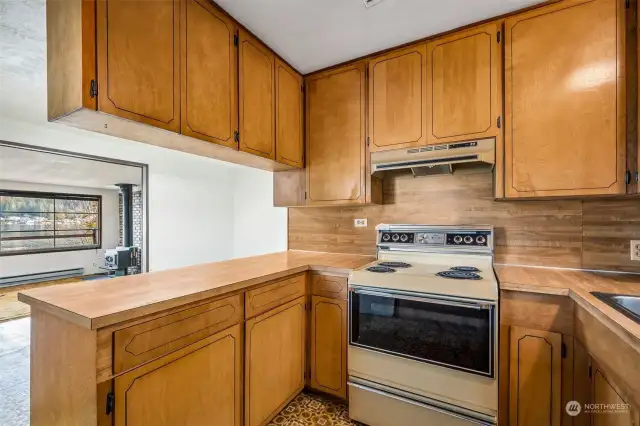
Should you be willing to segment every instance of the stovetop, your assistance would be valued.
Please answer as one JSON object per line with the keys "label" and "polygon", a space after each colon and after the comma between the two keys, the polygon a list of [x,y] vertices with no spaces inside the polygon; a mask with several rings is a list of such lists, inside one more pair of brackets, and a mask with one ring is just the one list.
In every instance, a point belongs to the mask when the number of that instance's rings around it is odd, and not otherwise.
{"label": "stovetop", "polygon": [[[498,300],[498,286],[492,263],[492,258],[488,256],[445,254],[401,253],[381,253],[378,260],[353,271],[349,278],[349,286],[373,287],[382,289],[395,290],[438,295],[487,300]],[[388,267],[386,262],[402,262],[411,265],[407,267]]]}

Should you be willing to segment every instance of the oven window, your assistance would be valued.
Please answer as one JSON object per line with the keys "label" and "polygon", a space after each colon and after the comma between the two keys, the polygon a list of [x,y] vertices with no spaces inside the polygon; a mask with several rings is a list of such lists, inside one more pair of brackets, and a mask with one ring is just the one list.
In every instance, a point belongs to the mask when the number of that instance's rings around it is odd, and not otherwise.
{"label": "oven window", "polygon": [[381,296],[350,292],[350,340],[351,344],[418,360],[438,364],[479,374],[493,377],[493,352],[492,321],[493,309],[476,309],[468,307],[450,306],[432,302],[403,299],[402,296]]}

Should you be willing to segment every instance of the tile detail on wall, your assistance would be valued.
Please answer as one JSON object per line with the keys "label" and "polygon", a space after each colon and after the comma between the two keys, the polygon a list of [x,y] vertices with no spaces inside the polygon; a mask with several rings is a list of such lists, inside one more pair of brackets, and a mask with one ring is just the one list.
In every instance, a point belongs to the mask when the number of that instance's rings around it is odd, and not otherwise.
{"label": "tile detail on wall", "polygon": [[[628,239],[640,237],[640,199],[587,201],[576,200],[494,201],[492,191],[492,174],[480,174],[419,177],[403,175],[390,176],[384,179],[384,206],[289,209],[289,248],[294,249],[375,255],[375,225],[380,223],[451,224],[487,224],[496,226],[496,262],[503,263],[579,268],[583,265],[600,269],[620,269],[640,272],[640,264],[636,267],[629,259]],[[357,228],[352,225],[355,218],[367,218],[369,227]],[[583,230],[583,209],[585,213],[585,225]]]}

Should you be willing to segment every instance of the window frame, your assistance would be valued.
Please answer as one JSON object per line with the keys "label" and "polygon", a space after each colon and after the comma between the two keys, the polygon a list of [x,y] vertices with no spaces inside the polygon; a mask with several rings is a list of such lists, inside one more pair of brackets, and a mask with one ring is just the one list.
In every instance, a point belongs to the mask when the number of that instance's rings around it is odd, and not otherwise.
{"label": "window frame", "polygon": [[[98,209],[97,213],[98,217],[97,224],[97,228],[98,244],[90,246],[65,248],[53,248],[3,252],[0,250],[0,257],[9,256],[65,252],[94,250],[98,250],[102,249],[103,234],[102,223],[102,195],[98,195],[66,193],[32,191],[0,189],[0,196],[8,196],[30,198],[36,198],[53,199],[55,204],[55,199],[85,200],[98,201]],[[54,209],[54,234],[53,238],[55,243],[55,206]],[[2,236],[2,232],[0,229],[0,239]],[[50,212],[41,212],[44,213],[52,213]]]}

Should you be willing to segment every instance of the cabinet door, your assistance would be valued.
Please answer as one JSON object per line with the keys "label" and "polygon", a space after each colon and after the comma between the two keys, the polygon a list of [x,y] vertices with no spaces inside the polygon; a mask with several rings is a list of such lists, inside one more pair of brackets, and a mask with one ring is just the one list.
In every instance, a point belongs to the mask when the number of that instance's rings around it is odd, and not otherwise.
{"label": "cabinet door", "polygon": [[275,159],[275,81],[274,75],[275,65],[275,56],[264,45],[241,29],[239,35],[239,99],[240,111],[239,115],[240,125],[240,150],[271,159]]}
{"label": "cabinet door", "polygon": [[343,300],[331,299],[319,296],[312,296],[311,321],[311,387],[317,390],[338,396],[346,399],[347,383],[347,302]]}
{"label": "cabinet door", "polygon": [[[620,408],[618,411],[597,411],[591,414],[591,426],[638,426],[638,415],[634,410],[620,394],[615,384],[607,377],[598,363],[592,360],[592,375],[591,388],[592,402],[595,404],[603,404]],[[621,408],[625,405],[627,405],[628,409]]]}
{"label": "cabinet door", "polygon": [[502,114],[501,71],[501,43],[498,37],[501,24],[493,23],[432,41],[427,44],[428,60],[431,65],[428,72],[427,109],[430,113],[431,123],[429,135],[429,143],[433,144],[489,137],[496,137],[499,133],[498,120]]}
{"label": "cabinet door", "polygon": [[276,158],[278,162],[301,168],[304,167],[303,156],[303,78],[278,58],[276,58],[275,82],[276,86]]}
{"label": "cabinet door", "polygon": [[426,107],[427,65],[426,44],[420,44],[415,46],[391,52],[373,59],[369,63],[369,126],[370,148],[371,152],[393,149],[397,149],[423,145],[427,144],[427,120]]}
{"label": "cabinet door", "polygon": [[217,9],[207,0],[183,0],[182,5],[182,50],[181,54],[182,112],[181,133],[185,135],[237,149],[234,133],[238,130],[237,85],[237,50],[234,44],[236,29],[235,24],[224,14]]}
{"label": "cabinet door", "polygon": [[511,327],[510,334],[510,402],[509,406],[510,426],[537,426],[541,425],[560,426],[562,413],[561,380],[562,380],[561,355],[562,335],[557,333],[516,327]]}
{"label": "cabinet door", "polygon": [[100,111],[176,132],[180,130],[179,7],[179,0],[160,0],[156,1],[134,0],[105,0],[97,2],[98,85],[98,107]]}
{"label": "cabinet door", "polygon": [[194,425],[240,426],[242,417],[242,325],[237,325],[142,366],[115,378],[115,426],[161,426]]}
{"label": "cabinet door", "polygon": [[307,79],[307,107],[306,111],[307,123],[306,129],[307,205],[322,204],[326,205],[337,204],[366,203],[366,145],[365,122],[365,78],[366,62],[359,62],[355,64],[313,75]]}
{"label": "cabinet door", "polygon": [[305,378],[305,339],[306,321],[305,298],[304,296],[265,313],[246,322],[245,387],[245,426],[265,426],[275,415],[303,389]]}
{"label": "cabinet door", "polygon": [[571,0],[531,11],[506,20],[505,81],[506,114],[505,143],[505,196],[510,197],[555,196],[625,193],[625,150],[626,128],[624,10],[624,2],[620,0]]}

